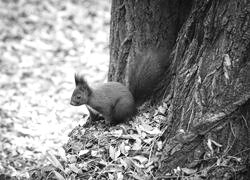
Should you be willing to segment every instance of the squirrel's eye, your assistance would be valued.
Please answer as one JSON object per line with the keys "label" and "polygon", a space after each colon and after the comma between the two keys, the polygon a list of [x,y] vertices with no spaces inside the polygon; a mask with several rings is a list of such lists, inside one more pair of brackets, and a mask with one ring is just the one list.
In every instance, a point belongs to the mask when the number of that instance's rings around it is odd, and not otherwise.
{"label": "squirrel's eye", "polygon": [[79,99],[81,98],[81,95],[77,95],[76,98]]}

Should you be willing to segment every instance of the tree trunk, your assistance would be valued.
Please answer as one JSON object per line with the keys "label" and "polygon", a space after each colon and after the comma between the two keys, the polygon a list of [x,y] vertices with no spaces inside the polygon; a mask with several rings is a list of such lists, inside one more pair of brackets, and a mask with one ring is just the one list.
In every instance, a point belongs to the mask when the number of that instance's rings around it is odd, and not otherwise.
{"label": "tree trunk", "polygon": [[[110,40],[110,53],[109,80],[123,82],[129,86],[130,69],[135,63],[137,53],[156,47],[160,49],[164,49],[167,59],[170,63],[168,71],[162,75],[155,88],[153,93],[146,99],[154,101],[156,93],[161,99],[158,103],[168,100],[170,106],[166,115],[166,121],[161,123],[164,131],[162,138],[164,145],[158,175],[162,176],[174,168],[181,167],[199,168],[205,164],[216,165],[208,171],[210,179],[221,179],[226,171],[232,179],[236,175],[240,174],[242,178],[250,176],[250,107],[250,0],[194,0],[190,1],[180,0],[150,0],[146,1],[112,0],[112,6]],[[236,170],[223,164],[225,159],[232,161],[229,157],[242,158]],[[215,153],[217,157],[221,157],[220,162],[215,157]],[[220,174],[223,167],[224,173]]]}

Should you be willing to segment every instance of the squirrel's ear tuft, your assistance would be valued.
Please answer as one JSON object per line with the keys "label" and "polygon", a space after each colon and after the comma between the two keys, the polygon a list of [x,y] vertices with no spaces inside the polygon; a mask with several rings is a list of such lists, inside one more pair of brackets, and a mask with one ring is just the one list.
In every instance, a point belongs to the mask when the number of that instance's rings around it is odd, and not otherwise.
{"label": "squirrel's ear tuft", "polygon": [[87,82],[84,78],[83,75],[75,74],[75,85],[81,88],[82,89],[90,91],[90,89]]}
{"label": "squirrel's ear tuft", "polygon": [[75,84],[76,86],[80,84],[80,82],[81,76],[79,74],[75,73]]}
{"label": "squirrel's ear tuft", "polygon": [[84,75],[80,75],[76,73],[75,76],[75,82],[76,86],[81,86],[79,85],[83,86],[87,85],[87,83],[83,76]]}

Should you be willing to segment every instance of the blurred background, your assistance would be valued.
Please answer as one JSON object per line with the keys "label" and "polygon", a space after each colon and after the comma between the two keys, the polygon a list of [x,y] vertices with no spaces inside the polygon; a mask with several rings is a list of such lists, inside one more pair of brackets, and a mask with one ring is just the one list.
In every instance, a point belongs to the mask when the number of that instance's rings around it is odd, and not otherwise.
{"label": "blurred background", "polygon": [[83,106],[79,107],[70,106],[69,101],[74,88],[74,73],[77,72],[83,73],[90,84],[100,83],[106,80],[109,60],[109,52],[108,45],[110,14],[110,0],[26,0],[0,0],[0,173],[11,173],[11,175],[16,175],[25,174],[28,169],[47,163],[46,154],[48,150],[54,153],[62,153],[62,146],[67,140],[68,133],[76,126],[82,123],[82,116],[85,111]]}

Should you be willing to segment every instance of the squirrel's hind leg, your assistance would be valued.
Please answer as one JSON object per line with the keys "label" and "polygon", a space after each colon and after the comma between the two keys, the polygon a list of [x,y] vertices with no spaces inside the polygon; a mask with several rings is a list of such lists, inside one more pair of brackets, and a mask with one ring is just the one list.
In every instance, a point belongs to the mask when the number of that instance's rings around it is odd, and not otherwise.
{"label": "squirrel's hind leg", "polygon": [[135,113],[135,108],[136,110],[134,103],[134,101],[130,99],[125,98],[121,98],[116,104],[115,108],[114,109],[114,113],[113,111],[114,116],[113,119],[114,123],[118,124],[119,123],[125,122],[131,119],[131,118]]}

